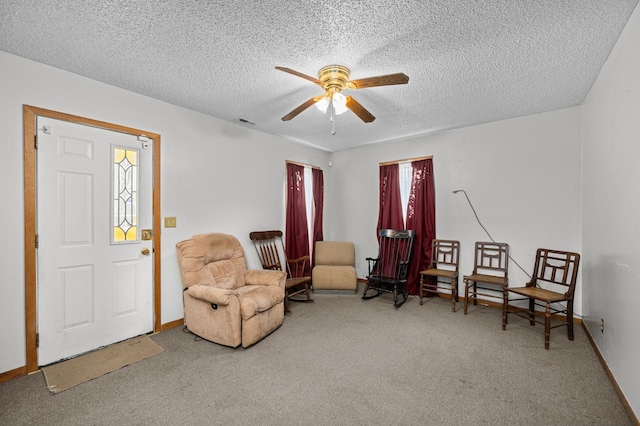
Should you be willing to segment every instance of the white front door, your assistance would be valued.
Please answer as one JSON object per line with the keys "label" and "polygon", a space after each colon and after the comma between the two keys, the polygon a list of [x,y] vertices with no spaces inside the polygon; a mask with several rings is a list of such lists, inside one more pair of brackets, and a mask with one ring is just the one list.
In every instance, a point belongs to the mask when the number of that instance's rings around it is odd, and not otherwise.
{"label": "white front door", "polygon": [[141,141],[131,135],[38,116],[37,183],[37,221],[38,247],[37,318],[39,338],[38,365],[45,365],[138,335],[153,331],[153,271],[152,240],[141,239],[142,231],[152,229],[152,144]]}

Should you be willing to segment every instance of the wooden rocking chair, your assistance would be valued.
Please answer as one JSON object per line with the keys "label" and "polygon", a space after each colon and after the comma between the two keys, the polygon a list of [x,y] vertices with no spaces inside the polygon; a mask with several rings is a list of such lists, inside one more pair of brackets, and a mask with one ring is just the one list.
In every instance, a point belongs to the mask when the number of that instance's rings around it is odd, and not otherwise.
{"label": "wooden rocking chair", "polygon": [[[309,256],[304,256],[297,259],[288,259],[286,253],[282,237],[283,233],[279,230],[272,230],[268,231],[256,231],[249,234],[250,238],[254,243],[259,258],[263,268],[264,269],[285,271],[287,274],[285,293],[285,312],[290,313],[288,300],[308,303],[313,301],[310,291],[311,277],[304,275],[309,266]],[[281,254],[284,258],[284,262],[286,266],[286,270],[282,267]]]}
{"label": "wooden rocking chair", "polygon": [[[411,230],[398,230],[384,229],[379,231],[379,253],[377,258],[366,258],[369,265],[369,272],[366,285],[363,292],[362,299],[370,299],[378,296],[385,292],[393,292],[394,305],[397,309],[407,300],[408,294],[406,283],[412,250],[415,231]],[[397,300],[399,295],[403,297],[401,301]],[[374,292],[373,294],[367,294],[370,290]]]}

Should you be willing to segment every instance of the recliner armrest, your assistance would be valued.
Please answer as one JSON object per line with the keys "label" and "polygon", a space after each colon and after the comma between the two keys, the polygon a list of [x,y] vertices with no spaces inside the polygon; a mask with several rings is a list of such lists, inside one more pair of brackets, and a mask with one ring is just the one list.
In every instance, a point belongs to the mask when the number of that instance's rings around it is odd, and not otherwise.
{"label": "recliner armrest", "polygon": [[206,285],[197,284],[189,287],[186,291],[189,295],[197,299],[203,300],[207,302],[225,306],[229,304],[229,299],[236,296],[235,290],[223,289]]}
{"label": "recliner armrest", "polygon": [[245,285],[256,285],[275,286],[279,286],[284,289],[286,280],[286,273],[281,271],[267,270],[260,270],[257,269],[253,270],[247,270],[245,274]]}

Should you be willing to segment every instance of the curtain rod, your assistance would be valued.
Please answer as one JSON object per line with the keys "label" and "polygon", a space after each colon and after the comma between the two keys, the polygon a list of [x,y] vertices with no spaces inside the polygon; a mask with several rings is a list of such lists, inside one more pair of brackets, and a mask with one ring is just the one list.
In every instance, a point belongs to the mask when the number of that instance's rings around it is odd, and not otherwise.
{"label": "curtain rod", "polygon": [[420,161],[430,159],[432,159],[432,156],[427,156],[423,157],[414,158],[399,160],[384,162],[379,163],[379,166],[384,166],[388,165],[397,164],[405,162],[409,162]]}
{"label": "curtain rod", "polygon": [[313,169],[322,170],[320,167],[302,163],[297,162],[288,160],[286,160],[287,165],[288,164],[292,164],[304,167],[309,167]]}

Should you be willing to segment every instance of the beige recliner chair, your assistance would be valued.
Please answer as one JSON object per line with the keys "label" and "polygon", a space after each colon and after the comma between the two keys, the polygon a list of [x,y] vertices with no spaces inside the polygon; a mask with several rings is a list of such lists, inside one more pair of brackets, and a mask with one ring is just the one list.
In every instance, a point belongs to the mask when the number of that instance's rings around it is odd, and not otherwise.
{"label": "beige recliner chair", "polygon": [[268,335],[282,324],[284,316],[285,273],[280,271],[260,270],[247,270],[243,248],[234,236],[220,233],[198,234],[189,239],[176,244],[176,252],[183,285],[183,297],[186,327],[193,333],[205,339],[227,346],[236,347],[240,345],[247,347]]}
{"label": "beige recliner chair", "polygon": [[314,259],[315,265],[312,270],[312,284],[314,292],[321,293],[355,293],[357,290],[357,277],[355,267],[355,251],[353,242],[335,241],[317,241],[315,246]]}

